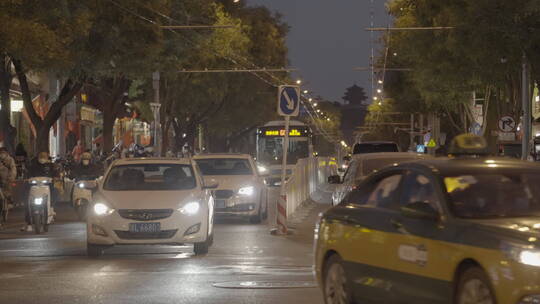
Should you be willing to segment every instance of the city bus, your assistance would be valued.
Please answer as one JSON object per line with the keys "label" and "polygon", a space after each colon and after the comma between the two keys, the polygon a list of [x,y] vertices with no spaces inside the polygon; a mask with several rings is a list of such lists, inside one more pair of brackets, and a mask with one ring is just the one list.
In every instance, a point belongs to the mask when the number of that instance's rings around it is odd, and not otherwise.
{"label": "city bus", "polygon": [[[285,131],[285,121],[272,121],[257,129],[257,140],[256,159],[259,166],[259,170],[262,174],[267,175],[266,181],[268,186],[279,186],[281,181],[281,172],[283,157],[283,146]],[[297,121],[290,121],[289,132],[289,143],[287,161],[286,174],[289,175],[292,173],[292,169],[296,164],[299,159],[308,158],[311,154],[313,149],[312,142],[312,138],[313,134],[309,126],[304,123]]]}

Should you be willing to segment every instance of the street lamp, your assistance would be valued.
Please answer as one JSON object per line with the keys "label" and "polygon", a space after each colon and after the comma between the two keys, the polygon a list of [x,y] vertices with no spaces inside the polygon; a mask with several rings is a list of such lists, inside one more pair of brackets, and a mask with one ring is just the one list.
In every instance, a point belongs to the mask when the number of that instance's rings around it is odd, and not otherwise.
{"label": "street lamp", "polygon": [[381,89],[377,89],[377,93],[380,93],[378,94],[382,93],[382,90]]}
{"label": "street lamp", "polygon": [[296,83],[297,85],[301,85],[302,84],[302,80],[300,79],[298,79],[297,81],[296,79]]}
{"label": "street lamp", "polygon": [[313,105],[315,107],[319,106],[317,105],[319,104],[315,102]]}
{"label": "street lamp", "polygon": [[308,90],[304,90],[303,92],[304,94],[308,94],[310,92]]}

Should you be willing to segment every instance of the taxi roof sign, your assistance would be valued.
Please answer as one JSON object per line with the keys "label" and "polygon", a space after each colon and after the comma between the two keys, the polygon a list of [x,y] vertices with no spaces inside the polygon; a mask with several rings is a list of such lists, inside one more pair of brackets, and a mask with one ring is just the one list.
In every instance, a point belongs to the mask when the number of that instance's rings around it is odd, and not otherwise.
{"label": "taxi roof sign", "polygon": [[476,135],[469,133],[456,136],[452,141],[449,151],[450,154],[455,155],[483,155],[488,154],[487,147],[487,143],[484,137]]}

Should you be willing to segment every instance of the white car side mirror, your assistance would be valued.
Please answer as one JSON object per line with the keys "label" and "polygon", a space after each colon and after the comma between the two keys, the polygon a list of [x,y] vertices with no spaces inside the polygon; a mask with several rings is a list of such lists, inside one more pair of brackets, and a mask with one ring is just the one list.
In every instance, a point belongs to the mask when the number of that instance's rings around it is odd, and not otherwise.
{"label": "white car side mirror", "polygon": [[98,182],[95,180],[89,180],[81,183],[79,184],[85,189],[95,191],[93,190],[97,190],[98,186]]}

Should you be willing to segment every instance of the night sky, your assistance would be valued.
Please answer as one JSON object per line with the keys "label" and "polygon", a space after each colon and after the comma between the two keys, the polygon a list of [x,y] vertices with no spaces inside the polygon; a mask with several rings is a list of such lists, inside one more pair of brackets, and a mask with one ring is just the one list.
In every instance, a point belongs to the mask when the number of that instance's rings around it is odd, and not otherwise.
{"label": "night sky", "polygon": [[[302,78],[313,93],[333,101],[341,101],[346,88],[354,84],[364,87],[369,96],[371,89],[371,82],[369,72],[352,71],[354,67],[368,67],[371,50],[370,41],[370,33],[364,30],[370,23],[370,0],[246,0],[249,5],[264,5],[271,9],[280,12],[291,28],[288,38],[289,56],[291,67],[300,68],[299,72],[293,76]],[[390,19],[385,11],[385,0],[374,0],[375,12],[375,26],[387,26]]]}

